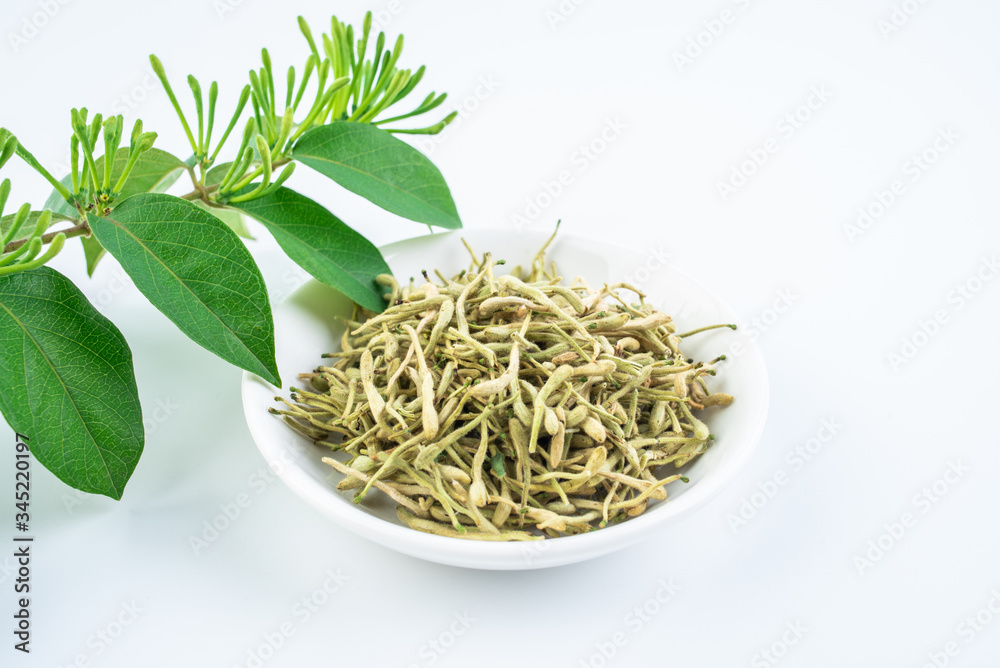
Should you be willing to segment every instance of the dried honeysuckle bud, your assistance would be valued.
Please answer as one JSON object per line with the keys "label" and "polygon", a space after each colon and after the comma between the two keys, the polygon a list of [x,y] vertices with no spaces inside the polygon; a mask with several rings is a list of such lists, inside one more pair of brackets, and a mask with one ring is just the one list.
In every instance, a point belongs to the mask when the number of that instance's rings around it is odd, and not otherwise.
{"label": "dried honeysuckle bud", "polygon": [[488,501],[488,496],[485,484],[482,480],[475,480],[470,487],[470,501],[478,507],[483,507],[487,505]]}
{"label": "dried honeysuckle bud", "polygon": [[627,510],[627,514],[631,517],[636,517],[644,513],[648,506],[648,501],[643,501],[637,505]]}
{"label": "dried honeysuckle bud", "polygon": [[554,410],[546,407],[544,410],[544,422],[543,422],[545,430],[550,436],[555,435],[559,430],[561,423],[558,419]]}
{"label": "dried honeysuckle bud", "polygon": [[377,316],[352,322],[332,367],[318,369],[317,394],[297,392],[287,410],[275,411],[315,441],[343,433],[340,449],[353,457],[346,489],[359,490],[358,500],[373,486],[391,496],[401,505],[400,519],[411,528],[445,536],[479,540],[518,540],[576,534],[644,513],[650,504],[667,500],[666,485],[684,477],[657,478],[655,471],[664,464],[682,465],[703,453],[712,441],[707,425],[691,413],[705,406],[729,404],[732,396],[707,391],[711,365],[688,360],[680,349],[686,335],[675,335],[672,320],[643,303],[628,304],[615,293],[619,286],[593,291],[582,280],[566,286],[542,260],[516,275],[496,276],[493,257],[473,254],[468,269],[452,277],[399,290],[404,300]]}
{"label": "dried honeysuckle bud", "polygon": [[442,476],[448,480],[458,482],[463,485],[468,485],[473,481],[468,474],[460,468],[453,466],[443,464],[439,464],[438,466]]}
{"label": "dried honeysuckle bud", "polygon": [[351,467],[362,472],[368,472],[377,466],[377,463],[369,457],[365,455],[360,455],[351,463]]}
{"label": "dried honeysuckle bud", "polygon": [[653,402],[648,424],[650,429],[648,431],[651,436],[655,436],[662,432],[665,425],[667,402],[663,400],[658,400]]}
{"label": "dried honeysuckle bud", "polygon": [[580,358],[579,353],[571,350],[560,354],[552,358],[552,363],[556,365],[568,364]]}
{"label": "dried honeysuckle bud", "polygon": [[582,424],[582,428],[587,435],[597,443],[603,443],[607,438],[607,430],[600,421],[592,416],[588,416]]}
{"label": "dried honeysuckle bud", "polygon": [[688,396],[688,381],[691,371],[686,371],[674,375],[673,384],[674,382],[674,391],[677,396],[683,399]]}
{"label": "dried honeysuckle bud", "polygon": [[731,405],[734,399],[732,395],[721,393],[714,393],[709,395],[701,402],[703,406],[707,407],[712,406],[726,406]]}
{"label": "dried honeysuckle bud", "polygon": [[618,340],[615,346],[615,354],[620,357],[624,351],[637,351],[641,349],[641,345],[638,340],[630,336],[626,336]]}

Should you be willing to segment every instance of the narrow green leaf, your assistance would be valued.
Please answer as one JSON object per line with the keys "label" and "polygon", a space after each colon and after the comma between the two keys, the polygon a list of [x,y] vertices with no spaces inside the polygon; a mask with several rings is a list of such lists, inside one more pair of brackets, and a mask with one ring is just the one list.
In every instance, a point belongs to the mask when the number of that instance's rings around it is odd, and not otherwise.
{"label": "narrow green leaf", "polygon": [[265,197],[234,205],[239,209],[265,226],[290,258],[320,281],[336,288],[365,308],[379,312],[386,306],[375,280],[376,275],[392,273],[377,248],[360,234],[349,227],[322,206],[304,196],[284,187],[279,187],[275,192]]}
{"label": "narrow green leaf", "polygon": [[183,332],[197,343],[227,361],[280,386],[275,360],[274,327],[264,281],[249,252],[237,236],[220,221],[192,203],[170,195],[149,193],[136,195],[122,202],[109,218],[87,217],[94,234],[111,255],[117,259],[141,292]]}
{"label": "narrow green leaf", "polygon": [[463,227],[452,196],[440,171],[420,152],[383,130],[369,124],[349,122],[336,122],[306,131],[292,149],[292,158],[315,169],[356,194],[393,213],[417,222],[453,229]]}
{"label": "narrow green leaf", "polygon": [[92,235],[88,237],[81,237],[81,240],[85,256],[88,276],[92,277],[100,260],[106,255],[106,251],[96,237]]}
{"label": "narrow green leaf", "polygon": [[0,396],[0,410],[14,430],[29,437],[30,450],[39,462],[72,487],[119,500],[144,448],[142,416],[130,351],[120,331],[88,302],[70,280],[48,267],[40,268],[0,277],[0,376],[5,384]]}
{"label": "narrow green leaf", "polygon": [[[39,218],[43,212],[41,211],[32,211],[23,225],[21,229],[11,241],[15,241],[27,238],[33,233]],[[13,224],[16,214],[10,214],[0,218],[0,237],[2,237]],[[71,222],[76,223],[75,219],[53,212],[50,228],[60,223]]]}

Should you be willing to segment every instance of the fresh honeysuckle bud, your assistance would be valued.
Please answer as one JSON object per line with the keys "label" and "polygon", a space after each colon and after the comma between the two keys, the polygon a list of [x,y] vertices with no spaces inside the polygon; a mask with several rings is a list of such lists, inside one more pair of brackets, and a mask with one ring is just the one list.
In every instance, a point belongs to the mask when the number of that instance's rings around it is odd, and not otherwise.
{"label": "fresh honeysuckle bud", "polygon": [[313,54],[318,57],[319,53],[308,22],[301,15],[297,19],[300,30],[306,39]]}
{"label": "fresh honeysuckle bud", "polygon": [[[228,125],[214,151],[208,161],[209,164],[213,164],[236,126],[251,95],[251,87],[247,84],[242,90],[234,113]],[[237,152],[237,156],[241,155],[242,148]]]}
{"label": "fresh honeysuckle bud", "polygon": [[[0,250],[1,252],[12,239],[16,238],[27,219],[30,213],[30,204],[24,203],[16,213],[12,221],[10,226],[2,238],[2,244],[0,244]],[[6,179],[0,187],[0,198],[5,205],[10,191],[10,181]],[[0,212],[2,212],[2,206],[0,206]]]}
{"label": "fresh honeysuckle bud", "polygon": [[2,149],[0,149],[0,168],[2,168],[10,159],[15,153],[18,146],[17,139],[12,136],[8,136],[2,145]]}
{"label": "fresh honeysuckle bud", "polygon": [[0,217],[2,217],[10,193],[11,187],[9,179],[5,179],[0,185]]}
{"label": "fresh honeysuckle bud", "polygon": [[214,126],[215,112],[219,91],[218,83],[213,81],[210,86],[209,90],[208,105],[208,114],[207,125],[205,135],[205,139],[204,152],[207,153],[210,148],[210,144]]}
{"label": "fresh honeysuckle bud", "polygon": [[133,151],[138,144],[139,139],[143,133],[143,124],[141,120],[136,120],[132,130],[130,141],[130,147]]}
{"label": "fresh honeysuckle bud", "polygon": [[90,123],[88,139],[88,146],[92,149],[96,148],[96,143],[103,126],[104,118],[101,113],[95,114]]}
{"label": "fresh honeysuckle bud", "polygon": [[165,70],[160,60],[154,55],[150,55],[149,59],[154,72],[161,83],[174,109],[178,116],[193,151],[197,155],[200,151],[198,143],[193,134],[186,118],[167,77]]}

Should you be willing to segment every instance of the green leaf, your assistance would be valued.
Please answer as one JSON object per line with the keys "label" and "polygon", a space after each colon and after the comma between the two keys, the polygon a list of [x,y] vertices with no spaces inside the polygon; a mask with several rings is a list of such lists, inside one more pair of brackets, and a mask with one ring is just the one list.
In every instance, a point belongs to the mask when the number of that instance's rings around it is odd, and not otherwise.
{"label": "green leaf", "polygon": [[[117,201],[121,202],[130,196],[141,193],[163,193],[177,181],[186,168],[185,163],[176,156],[152,147],[139,157]],[[129,148],[122,148],[116,152],[112,173],[112,186],[117,182],[127,162]],[[99,174],[103,174],[104,159],[102,155],[96,162]]]}
{"label": "green leaf", "polygon": [[[76,217],[80,214],[62,197],[58,191],[53,190],[45,202],[43,208],[51,210],[55,216],[57,214],[66,217]],[[67,175],[59,182],[69,190],[73,189],[71,175]]]}
{"label": "green leaf", "polygon": [[106,250],[104,248],[94,235],[86,237],[81,237],[81,239],[86,261],[88,277],[92,277],[97,265],[106,254]]}
{"label": "green leaf", "polygon": [[[18,233],[11,241],[17,241],[30,237],[34,230],[42,211],[32,211]],[[2,237],[13,224],[16,214],[9,214],[0,218],[0,237]],[[55,212],[53,212],[50,228],[59,223],[71,222],[76,224],[77,220]]]}
{"label": "green leaf", "polygon": [[[247,227],[243,214],[231,208],[225,208],[209,207],[199,200],[194,203],[217,217],[238,235],[244,239],[253,240],[254,238]],[[208,188],[218,185],[224,178],[233,163],[229,162],[213,166],[205,176],[204,186]]]}
{"label": "green leaf", "polygon": [[[119,203],[132,195],[149,192],[164,192],[177,181],[186,168],[184,161],[166,152],[152,147],[139,157],[117,201]],[[52,191],[44,206],[64,216],[76,217],[79,213],[66,202],[58,192]],[[116,184],[127,162],[129,148],[121,148],[116,152],[112,175],[112,187]],[[103,180],[104,156],[95,160],[98,173]],[[67,175],[59,182],[70,190],[72,186],[71,176]]]}
{"label": "green leaf", "polygon": [[491,460],[491,467],[494,473],[500,478],[502,478],[506,476],[504,457],[502,453],[496,453]]}
{"label": "green leaf", "polygon": [[225,177],[232,165],[232,162],[228,162],[213,166],[209,170],[205,176],[205,181],[204,185],[207,187],[218,185]]}
{"label": "green leaf", "polygon": [[110,217],[102,218],[90,215],[88,219],[94,234],[111,255],[117,259],[141,292],[183,332],[197,343],[227,361],[262,377],[276,385],[281,385],[275,361],[274,326],[264,281],[249,252],[237,236],[216,218],[188,201],[167,194],[138,194],[122,202]]}
{"label": "green leaf", "polygon": [[30,450],[40,463],[73,488],[120,499],[144,447],[142,414],[135,379],[131,352],[121,332],[88,302],[70,280],[48,267],[40,268],[0,277],[0,375],[4,383],[0,398],[0,409],[13,430],[28,437]]}
{"label": "green leaf", "polygon": [[306,131],[292,149],[292,158],[315,169],[356,194],[393,213],[417,222],[453,229],[463,227],[452,196],[439,170],[420,152],[386,132],[370,124],[350,122],[336,122]]}
{"label": "green leaf", "polygon": [[195,200],[194,204],[205,211],[216,217],[239,236],[244,239],[253,240],[254,238],[247,227],[243,214],[241,212],[229,207],[223,208],[210,207],[200,200]]}
{"label": "green leaf", "polygon": [[291,259],[320,281],[336,288],[365,308],[379,312],[385,308],[385,302],[374,278],[379,274],[392,273],[376,247],[360,234],[349,227],[322,206],[304,196],[284,187],[279,187],[275,192],[263,198],[241,203],[235,206],[264,225]]}

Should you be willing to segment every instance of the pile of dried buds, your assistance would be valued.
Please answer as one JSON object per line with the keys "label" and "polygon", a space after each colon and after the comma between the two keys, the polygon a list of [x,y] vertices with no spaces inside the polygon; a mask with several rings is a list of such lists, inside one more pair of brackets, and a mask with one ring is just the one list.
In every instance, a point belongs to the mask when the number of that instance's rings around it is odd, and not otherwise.
{"label": "pile of dried buds", "polygon": [[[693,362],[680,351],[683,337],[712,327],[677,335],[671,317],[646,306],[644,294],[624,283],[593,289],[580,278],[564,286],[553,265],[546,266],[543,247],[529,268],[497,276],[492,256],[474,256],[470,268],[453,277],[401,287],[390,276],[382,277],[392,304],[385,312],[349,322],[339,351],[325,356],[336,361],[300,377],[310,381],[314,391],[294,390],[285,410],[272,409],[302,434],[351,456],[349,460],[323,459],[345,475],[339,490],[355,490],[359,502],[373,486],[397,501],[400,519],[412,528],[444,536],[493,541],[528,540],[586,532],[643,513],[651,500],[665,500],[668,483],[688,479],[677,474],[658,478],[654,470],[668,464],[677,469],[706,451],[713,436],[692,411],[732,403],[732,396],[708,391],[705,379],[715,374],[712,363]],[[637,294],[638,303],[628,303],[618,295],[621,289]]]}

